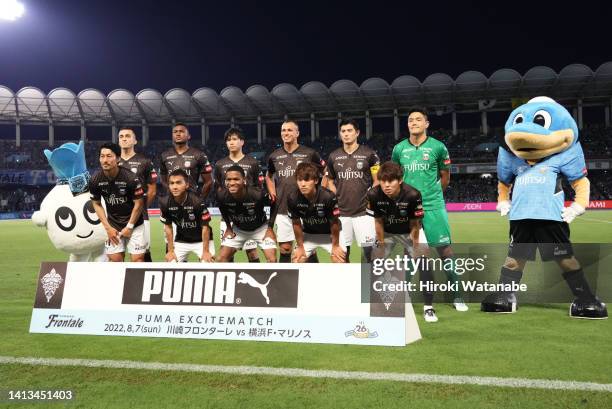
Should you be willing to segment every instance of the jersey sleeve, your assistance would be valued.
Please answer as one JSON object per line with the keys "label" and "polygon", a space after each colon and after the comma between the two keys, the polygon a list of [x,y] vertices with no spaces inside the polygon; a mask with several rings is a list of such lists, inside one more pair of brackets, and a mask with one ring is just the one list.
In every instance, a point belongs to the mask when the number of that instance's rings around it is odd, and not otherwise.
{"label": "jersey sleeve", "polygon": [[274,174],[276,171],[274,162],[274,158],[272,154],[268,157],[268,161],[267,170],[270,175]]}
{"label": "jersey sleeve", "polygon": [[437,154],[438,168],[440,170],[448,170],[450,167],[451,162],[448,150],[444,144],[440,143],[439,146]]}
{"label": "jersey sleeve", "polygon": [[367,203],[366,214],[376,218],[379,218],[384,216],[377,204],[376,196],[376,192],[375,189],[370,189],[367,193]]}
{"label": "jersey sleeve", "polygon": [[410,218],[416,219],[420,219],[424,217],[424,210],[422,204],[422,196],[420,192],[418,191],[417,190],[411,199],[410,204],[411,202],[410,211]]}
{"label": "jersey sleeve", "polygon": [[201,170],[201,172],[199,173],[205,174],[209,174],[211,173],[213,169],[206,154],[205,153],[201,152],[198,158],[198,164]]}
{"label": "jersey sleeve", "polygon": [[214,167],[214,171],[213,173],[214,175],[215,189],[219,189],[223,186],[222,179],[222,169],[221,164],[217,162]]}
{"label": "jersey sleeve", "polygon": [[500,146],[499,148],[497,162],[497,172],[498,180],[503,183],[507,185],[511,185],[514,181],[515,176],[513,163],[514,159],[513,155]]}
{"label": "jersey sleeve", "polygon": [[400,144],[396,144],[398,145],[395,145],[392,152],[391,159],[393,162],[401,165],[400,160],[400,147],[399,149]]}
{"label": "jersey sleeve", "polygon": [[166,225],[171,225],[172,221],[168,210],[168,206],[167,199],[165,200],[160,200],[160,222]]}
{"label": "jersey sleeve", "polygon": [[261,187],[263,183],[264,178],[260,168],[259,163],[257,160],[255,160],[252,167],[250,176],[252,179],[252,185],[257,187]]}
{"label": "jersey sleeve", "polygon": [[564,159],[560,166],[560,171],[568,180],[570,182],[577,180],[588,175],[584,154],[582,149],[580,143],[577,143],[562,154]]}
{"label": "jersey sleeve", "polygon": [[101,196],[102,192],[97,184],[97,178],[91,178],[89,182],[90,199],[94,201],[99,202],[101,201]]}
{"label": "jersey sleeve", "polygon": [[209,211],[206,205],[204,200],[200,200],[199,203],[200,219],[202,223],[206,224],[210,222],[211,220],[211,216]]}
{"label": "jersey sleeve", "polygon": [[299,212],[297,208],[296,203],[294,200],[290,199],[287,202],[287,216],[291,219],[300,219]]}
{"label": "jersey sleeve", "polygon": [[137,177],[132,180],[128,184],[133,201],[134,200],[138,200],[143,198],[144,194],[144,190],[140,181]]}
{"label": "jersey sleeve", "polygon": [[165,176],[169,175],[168,174],[168,170],[166,164],[165,157],[166,156],[162,154],[160,164],[160,175]]}
{"label": "jersey sleeve", "polygon": [[329,178],[334,180],[338,177],[334,168],[334,161],[332,156],[330,155],[328,158],[326,165],[326,173]]}
{"label": "jersey sleeve", "polygon": [[329,220],[334,220],[338,218],[340,214],[340,212],[336,195],[332,193],[328,199],[327,202],[326,208],[328,213],[327,216]]}

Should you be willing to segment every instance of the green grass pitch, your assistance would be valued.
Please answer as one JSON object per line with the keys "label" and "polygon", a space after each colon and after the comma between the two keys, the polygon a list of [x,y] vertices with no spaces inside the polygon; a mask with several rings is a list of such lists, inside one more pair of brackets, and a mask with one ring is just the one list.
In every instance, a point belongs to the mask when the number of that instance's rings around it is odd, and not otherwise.
{"label": "green grass pitch", "polygon": [[[414,305],[424,339],[405,348],[236,341],[223,341],[28,334],[37,273],[40,261],[65,260],[67,256],[52,247],[44,230],[27,221],[0,221],[0,257],[2,269],[0,280],[0,355],[21,357],[105,359],[176,363],[281,367],[354,371],[415,373],[530,378],[612,383],[612,321],[594,321],[572,320],[567,317],[567,305],[523,306],[516,314],[491,316],[480,312],[478,304],[471,304],[469,313],[457,313],[449,305],[437,304],[439,323],[426,325],[420,316],[421,305]],[[300,407],[401,408],[605,408],[612,407],[612,394],[603,392],[563,391],[459,385],[420,384],[380,381],[363,381],[171,372],[118,369],[38,367],[22,365],[0,365],[0,389],[67,388],[76,390],[76,400],[70,404],[40,403],[32,407],[108,408]],[[494,213],[451,213],[450,218],[454,243],[507,243],[507,220]],[[573,242],[608,243],[612,238],[612,211],[590,211],[571,224]],[[153,259],[163,260],[162,225],[153,217]],[[359,255],[354,252],[350,259],[358,262]],[[30,407],[25,404],[15,404],[19,408]],[[245,260],[240,253],[236,261]]]}

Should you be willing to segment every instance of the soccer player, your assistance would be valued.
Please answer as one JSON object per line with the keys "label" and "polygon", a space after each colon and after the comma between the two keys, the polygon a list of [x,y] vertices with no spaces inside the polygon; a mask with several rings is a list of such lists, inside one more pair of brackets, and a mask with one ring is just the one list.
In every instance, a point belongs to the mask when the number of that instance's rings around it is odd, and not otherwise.
{"label": "soccer player", "polygon": [[212,186],[212,176],[211,178],[212,167],[205,153],[195,148],[189,146],[189,141],[191,137],[187,126],[181,123],[174,124],[172,132],[173,147],[163,152],[161,156],[160,172],[162,184],[167,188],[168,184],[168,176],[169,172],[175,169],[184,169],[188,176],[190,189],[198,192],[198,182],[201,175],[203,183],[200,195],[205,199],[208,195]]}
{"label": "soccer player", "polygon": [[[243,154],[243,148],[245,141],[243,131],[239,128],[231,127],[225,133],[224,138],[229,154],[228,156],[216,162],[214,168],[215,193],[224,188],[226,170],[232,166],[239,165],[245,172],[247,184],[254,187],[261,187],[263,180],[263,176],[258,161],[254,157]],[[253,241],[245,243],[245,251],[250,262],[259,262],[257,247]],[[225,221],[220,221],[220,237],[223,237],[226,227]]]}
{"label": "soccer player", "polygon": [[317,152],[310,148],[298,144],[299,132],[298,124],[292,120],[285,120],[281,126],[281,138],[284,145],[270,154],[268,160],[268,168],[265,181],[271,200],[276,204],[278,213],[276,217],[277,233],[280,253],[279,262],[290,262],[293,240],[295,239],[292,222],[287,215],[287,198],[290,192],[297,189],[294,174],[299,163],[308,162],[324,167],[324,163]]}
{"label": "soccer player", "polygon": [[233,165],[225,171],[225,188],[217,192],[217,200],[221,214],[227,226],[226,230],[222,238],[219,261],[228,262],[238,250],[242,249],[246,241],[252,240],[262,249],[267,262],[276,262],[276,237],[273,229],[275,213],[275,207],[273,203],[269,221],[264,208],[269,201],[263,190],[257,187],[249,186],[246,182],[246,176],[243,168],[238,165]]}
{"label": "soccer player", "polygon": [[337,195],[341,223],[342,227],[341,234],[341,241],[347,250],[346,261],[349,262],[350,248],[354,238],[359,247],[363,247],[368,260],[370,255],[365,251],[370,249],[374,242],[375,237],[374,220],[366,214],[366,207],[367,203],[366,194],[369,189],[377,184],[376,174],[380,165],[380,160],[376,152],[364,145],[360,145],[357,141],[360,132],[358,123],[352,119],[343,119],[340,124],[339,131],[343,146],[333,151],[329,156],[327,162],[327,187]]}
{"label": "soccer player", "polygon": [[[419,234],[424,213],[420,191],[403,182],[403,170],[398,164],[389,161],[382,164],[378,172],[379,184],[367,192],[367,213],[374,218],[376,234],[375,248],[373,256],[378,258],[389,255],[396,245],[403,246],[405,254],[413,258],[417,258],[424,254],[423,249],[419,247]],[[426,322],[437,322],[437,317],[432,307],[433,293],[428,291],[424,291],[424,318]],[[422,282],[433,281],[433,276],[427,266],[421,266],[420,273],[420,278]]]}
{"label": "soccer player", "polygon": [[298,189],[291,192],[288,197],[288,215],[291,219],[296,242],[296,247],[291,261],[301,263],[306,262],[316,251],[319,246],[331,255],[332,262],[344,263],[346,258],[345,248],[340,241],[340,233],[341,225],[338,217],[340,212],[335,194],[319,184],[320,178],[320,170],[314,163],[304,162],[298,165],[295,173]]}
{"label": "soccer player", "polygon": [[[160,220],[164,225],[164,231],[168,244],[168,250],[164,260],[182,262],[187,261],[189,253],[195,253],[201,262],[213,262],[215,252],[214,243],[210,238],[210,231],[208,227],[211,217],[203,199],[194,192],[189,189],[187,173],[182,169],[175,169],[168,174],[169,195],[160,201]],[[173,237],[173,231],[172,224],[176,225],[176,236]]]}
{"label": "soccer player", "polygon": [[[450,181],[450,160],[448,151],[443,143],[426,135],[429,124],[427,113],[421,109],[412,109],[409,114],[407,122],[409,137],[396,145],[392,153],[392,161],[402,166],[404,173],[404,182],[412,186],[421,193],[425,212],[422,224],[428,245],[435,248],[443,261],[453,257],[451,245],[451,234],[443,194]],[[467,311],[468,307],[463,301],[460,293],[456,293],[453,305],[457,311]],[[447,271],[449,279],[458,283],[458,277],[454,271]]]}
{"label": "soccer player", "polygon": [[155,200],[157,188],[157,173],[154,168],[151,160],[147,158],[142,154],[136,153],[134,147],[137,143],[136,135],[133,129],[128,127],[123,127],[119,130],[118,137],[119,145],[121,148],[121,156],[118,161],[118,165],[127,169],[134,173],[143,185],[145,192],[145,205],[143,211],[144,226],[146,239],[149,246],[145,254],[145,261],[151,262],[150,243],[151,243],[150,224],[147,210]]}
{"label": "soccer player", "polygon": [[[108,236],[105,251],[111,262],[123,262],[126,249],[130,252],[132,262],[142,262],[148,245],[144,230],[142,211],[144,207],[144,191],[139,180],[131,171],[118,166],[118,160],[121,154],[121,149],[116,143],[104,143],[99,150],[99,160],[102,169],[94,174],[89,183],[92,202],[97,215],[106,230]],[[103,197],[106,207],[106,211],[101,203]]]}

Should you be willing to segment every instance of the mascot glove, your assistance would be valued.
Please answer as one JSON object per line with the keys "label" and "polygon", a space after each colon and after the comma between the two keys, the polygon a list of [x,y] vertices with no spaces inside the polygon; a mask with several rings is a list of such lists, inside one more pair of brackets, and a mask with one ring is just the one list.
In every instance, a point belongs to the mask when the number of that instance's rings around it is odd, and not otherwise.
{"label": "mascot glove", "polygon": [[571,223],[576,217],[581,215],[585,213],[585,209],[579,204],[575,202],[574,202],[568,207],[564,207],[561,214],[562,220],[567,223]]}
{"label": "mascot glove", "polygon": [[511,208],[511,201],[504,200],[497,203],[496,210],[499,211],[501,216],[506,216],[509,212]]}

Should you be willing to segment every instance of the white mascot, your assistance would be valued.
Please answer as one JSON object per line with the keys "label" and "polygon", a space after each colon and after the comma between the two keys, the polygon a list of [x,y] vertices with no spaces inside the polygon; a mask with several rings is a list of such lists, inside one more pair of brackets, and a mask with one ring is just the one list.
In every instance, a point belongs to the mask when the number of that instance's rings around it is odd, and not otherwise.
{"label": "white mascot", "polygon": [[32,219],[35,224],[42,227],[46,227],[49,238],[56,248],[70,254],[69,261],[107,261],[104,252],[104,244],[107,239],[107,235],[93,207],[88,190],[89,174],[86,167],[83,140],[78,145],[73,143],[66,143],[52,151],[46,149],[44,153],[57,178],[57,184],[47,195],[42,202],[39,211],[34,212]]}

